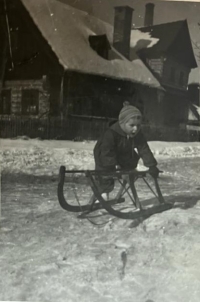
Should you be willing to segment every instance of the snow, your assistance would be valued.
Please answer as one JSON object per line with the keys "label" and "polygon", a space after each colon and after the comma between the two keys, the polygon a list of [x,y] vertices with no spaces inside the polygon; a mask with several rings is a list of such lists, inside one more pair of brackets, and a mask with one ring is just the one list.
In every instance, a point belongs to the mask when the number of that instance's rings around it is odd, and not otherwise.
{"label": "snow", "polygon": [[144,48],[148,48],[152,47],[159,42],[159,39],[157,38],[153,38],[150,32],[143,32],[138,29],[135,29],[131,31],[130,47],[133,48],[134,48],[135,51],[138,51]]}
{"label": "snow", "polygon": [[194,104],[194,108],[195,107],[197,111],[199,116],[200,116],[200,107]]}
{"label": "snow", "polygon": [[190,74],[189,75],[189,84],[200,84],[200,67],[198,67],[196,68],[191,70]]}
{"label": "snow", "polygon": [[[200,247],[199,235],[200,215],[200,194],[199,165],[200,143],[156,142],[149,143],[159,162],[159,167],[166,172],[158,179],[166,201],[174,201],[174,208],[165,212],[154,215],[143,221],[118,219],[108,215],[102,210],[90,214],[90,220],[97,225],[91,223],[86,219],[78,219],[78,213],[69,213],[60,207],[57,196],[57,176],[59,165],[65,165],[72,168],[93,167],[92,151],[95,142],[49,141],[34,139],[0,139],[0,147],[2,175],[1,184],[1,192],[0,281],[0,301],[17,301],[98,302],[117,302],[121,301],[130,302],[134,301],[143,302],[199,302],[200,292],[200,259],[199,255]],[[77,204],[74,192],[78,194],[80,203],[86,203],[91,195],[91,190],[87,184],[66,182],[64,189],[66,198],[70,204]],[[142,181],[138,180],[138,194],[145,206],[156,202],[152,194]],[[126,195],[126,202],[122,205],[126,209],[131,207],[130,201]],[[51,176],[44,178],[43,174]]]}
{"label": "snow", "polygon": [[[1,172],[24,173],[34,175],[57,175],[58,173],[59,166],[65,165],[68,170],[73,169],[94,169],[93,149],[95,142],[93,141],[76,142],[70,141],[60,141],[32,139],[24,139],[21,138],[17,139],[1,139],[0,144]],[[149,143],[149,145],[156,158],[168,157],[172,158],[187,157],[192,157],[200,156],[200,142],[194,142],[187,143],[181,142],[164,142],[154,141]],[[140,167],[142,168],[142,163],[140,163]]]}

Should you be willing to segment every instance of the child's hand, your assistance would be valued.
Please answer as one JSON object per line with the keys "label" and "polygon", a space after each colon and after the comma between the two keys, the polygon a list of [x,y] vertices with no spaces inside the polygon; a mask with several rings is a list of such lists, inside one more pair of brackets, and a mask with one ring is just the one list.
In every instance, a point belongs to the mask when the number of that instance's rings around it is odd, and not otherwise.
{"label": "child's hand", "polygon": [[149,172],[150,175],[154,178],[158,178],[160,172],[162,172],[156,167],[158,166],[153,166],[151,167],[150,167],[148,172]]}

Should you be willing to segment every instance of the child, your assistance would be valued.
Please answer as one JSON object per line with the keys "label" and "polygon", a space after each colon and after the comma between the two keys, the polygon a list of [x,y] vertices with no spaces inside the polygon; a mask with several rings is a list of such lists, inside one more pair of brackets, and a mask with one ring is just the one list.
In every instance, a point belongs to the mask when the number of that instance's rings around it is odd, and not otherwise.
{"label": "child", "polygon": [[[143,135],[141,130],[142,116],[140,111],[136,107],[129,105],[125,105],[120,112],[117,122],[110,126],[100,138],[97,142],[94,148],[95,170],[101,170],[114,171],[118,168],[125,170],[132,170],[136,168],[138,163],[139,159],[142,158],[144,165],[149,168],[149,172],[153,177],[157,178],[159,174],[159,170],[157,167],[157,162],[152,153],[148,145],[146,140]],[[98,183],[99,189],[101,193],[108,193],[112,191],[114,187],[114,181],[112,178],[108,178],[98,177]],[[136,147],[137,153],[135,150]]]}

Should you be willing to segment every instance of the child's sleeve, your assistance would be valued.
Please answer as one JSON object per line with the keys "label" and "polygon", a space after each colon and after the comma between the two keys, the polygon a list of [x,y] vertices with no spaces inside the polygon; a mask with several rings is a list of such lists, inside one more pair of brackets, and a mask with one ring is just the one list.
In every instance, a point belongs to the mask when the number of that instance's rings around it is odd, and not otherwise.
{"label": "child's sleeve", "polygon": [[138,151],[139,156],[141,157],[145,166],[148,167],[156,166],[157,164],[157,162],[146,140],[142,132],[140,131],[137,136],[136,141],[136,147]]}
{"label": "child's sleeve", "polygon": [[102,166],[106,169],[111,170],[115,170],[115,166],[117,165],[116,152],[116,147],[114,135],[112,132],[113,131],[107,130],[109,131],[106,131],[102,139],[101,146],[101,151],[100,158]]}

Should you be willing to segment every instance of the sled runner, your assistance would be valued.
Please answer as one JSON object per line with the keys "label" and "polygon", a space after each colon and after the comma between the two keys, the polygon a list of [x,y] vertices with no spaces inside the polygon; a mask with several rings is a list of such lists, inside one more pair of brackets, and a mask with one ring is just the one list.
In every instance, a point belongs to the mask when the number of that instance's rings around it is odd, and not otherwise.
{"label": "sled runner", "polygon": [[[154,184],[154,189],[147,179],[148,171],[139,171],[133,170],[129,171],[117,170],[113,172],[102,171],[92,170],[66,170],[65,166],[61,166],[59,172],[59,179],[57,191],[58,197],[59,202],[61,207],[66,210],[72,212],[82,212],[79,217],[82,218],[89,213],[96,210],[100,209],[104,209],[110,214],[116,217],[124,219],[148,218],[150,216],[156,213],[159,213],[171,209],[174,205],[171,203],[167,203],[164,198],[161,192],[157,178],[152,177]],[[79,204],[77,205],[73,205],[69,204],[64,195],[64,189],[65,175],[70,173],[77,174],[83,174],[88,181],[88,185],[92,188],[93,195],[87,205],[83,205]],[[97,177],[111,177],[120,184],[120,188],[115,198],[110,200],[105,200],[101,194],[98,188],[97,181],[96,182]],[[153,193],[157,200],[157,204],[150,206],[144,206],[138,196],[135,184],[138,179],[142,179],[149,190]],[[114,208],[114,205],[119,204],[126,201],[124,197],[123,197],[126,192],[132,202],[133,206],[133,210],[126,212]]]}

